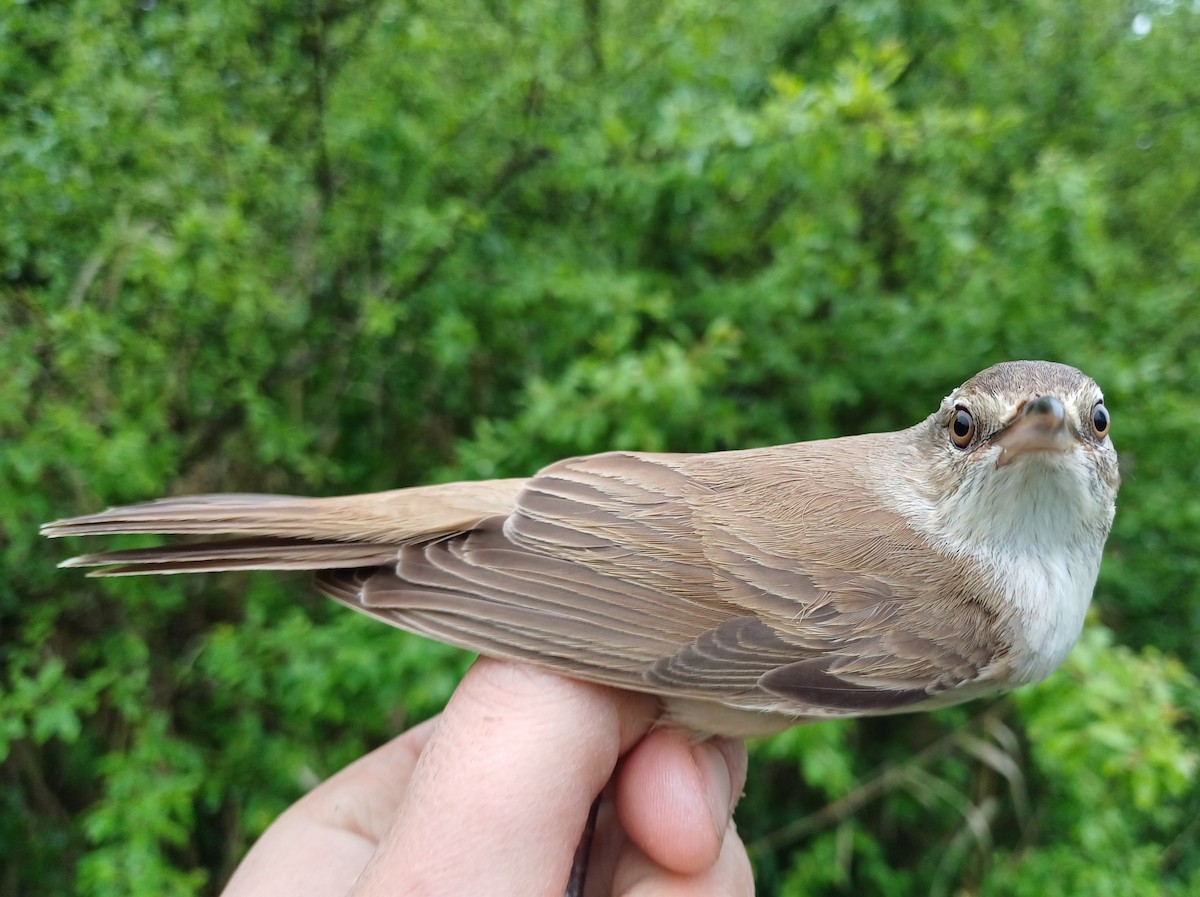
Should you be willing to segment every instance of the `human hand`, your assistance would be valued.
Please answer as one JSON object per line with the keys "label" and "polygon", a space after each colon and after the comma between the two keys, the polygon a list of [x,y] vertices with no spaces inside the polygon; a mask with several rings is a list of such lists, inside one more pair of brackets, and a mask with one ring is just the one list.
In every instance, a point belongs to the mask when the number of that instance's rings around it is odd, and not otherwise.
{"label": "human hand", "polygon": [[685,733],[668,728],[652,729],[657,706],[652,698],[565,679],[529,666],[481,660],[470,670],[442,715],[416,727],[340,771],[284,812],[252,848],[223,892],[223,897],[253,897],[277,893],[304,897],[477,894],[561,897],[594,796],[610,783],[599,819],[587,879],[586,895],[752,895],[754,890],[748,860],[730,818],[745,778],[745,753],[741,743],[720,739],[693,744]]}

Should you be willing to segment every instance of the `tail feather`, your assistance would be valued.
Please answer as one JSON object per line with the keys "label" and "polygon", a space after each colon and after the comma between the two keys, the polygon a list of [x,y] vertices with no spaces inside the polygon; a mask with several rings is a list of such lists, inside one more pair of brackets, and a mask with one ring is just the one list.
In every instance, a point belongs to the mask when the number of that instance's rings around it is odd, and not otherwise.
{"label": "tail feather", "polygon": [[229,493],[163,499],[105,510],[94,514],[52,522],[41,527],[42,534],[49,537],[130,534],[156,534],[233,535],[349,542],[400,543],[450,532],[469,530],[485,518],[511,513],[525,479],[508,479],[425,486],[352,496],[319,498],[242,493]]}
{"label": "tail feather", "polygon": [[391,545],[333,542],[308,542],[280,539],[244,539],[108,551],[73,557],[61,563],[59,567],[99,567],[87,574],[92,577],[149,574],[166,574],[245,570],[314,570],[368,567],[395,564],[399,547]]}
{"label": "tail feather", "polygon": [[487,519],[511,514],[525,479],[507,479],[426,486],[352,496],[319,498],[243,493],[232,493],[161,499],[48,523],[40,529],[48,537],[133,534],[228,535],[242,538],[87,554],[64,561],[63,567],[105,567],[88,574],[95,576],[250,569],[311,570],[365,567],[395,563],[399,545],[471,530]]}

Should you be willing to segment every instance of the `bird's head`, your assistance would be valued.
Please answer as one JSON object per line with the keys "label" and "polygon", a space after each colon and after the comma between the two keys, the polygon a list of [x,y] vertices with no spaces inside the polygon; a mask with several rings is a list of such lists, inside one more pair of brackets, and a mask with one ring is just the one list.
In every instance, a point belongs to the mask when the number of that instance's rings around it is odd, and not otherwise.
{"label": "bird's head", "polygon": [[1071,542],[1095,544],[1097,556],[1112,523],[1119,480],[1117,456],[1110,437],[1111,418],[1097,383],[1071,366],[1043,361],[1016,361],[999,364],[980,372],[946,397],[937,411],[917,426],[925,455],[932,459],[930,484],[942,533],[949,538],[998,550],[1050,548]]}

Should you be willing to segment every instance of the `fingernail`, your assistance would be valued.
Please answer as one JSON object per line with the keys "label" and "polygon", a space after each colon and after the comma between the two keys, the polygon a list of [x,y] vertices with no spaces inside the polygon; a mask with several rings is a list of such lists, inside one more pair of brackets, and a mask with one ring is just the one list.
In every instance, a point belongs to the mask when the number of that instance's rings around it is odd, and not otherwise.
{"label": "fingernail", "polygon": [[724,752],[712,742],[706,741],[693,746],[692,755],[705,786],[705,795],[718,839],[723,839],[733,813],[731,772]]}

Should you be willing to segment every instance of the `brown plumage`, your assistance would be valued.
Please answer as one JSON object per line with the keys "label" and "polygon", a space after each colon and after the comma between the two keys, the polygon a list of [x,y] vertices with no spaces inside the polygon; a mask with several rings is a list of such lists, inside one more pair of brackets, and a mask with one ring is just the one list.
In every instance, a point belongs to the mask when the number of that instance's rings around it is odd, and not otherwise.
{"label": "brown plumage", "polygon": [[[954,392],[931,417],[909,430],[749,450],[702,454],[611,453],[559,461],[530,478],[447,484],[328,499],[238,494],[160,500],[48,524],[46,536],[140,533],[230,535],[235,539],[83,555],[64,566],[104,566],[94,576],[269,568],[317,570],[318,587],[338,601],[390,624],[495,657],[540,664],[569,676],[661,696],[670,720],[703,732],[738,735],[777,730],[804,719],[887,713],[953,703],[1039,678],[1053,668],[1078,633],[1111,517],[1117,482],[1115,452],[1092,420],[1101,395],[1093,382],[1072,368],[1041,362],[1014,362],[987,370]],[[951,440],[958,410],[967,408],[977,432],[963,449]],[[1059,407],[1032,399],[1053,396]]]}

